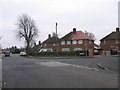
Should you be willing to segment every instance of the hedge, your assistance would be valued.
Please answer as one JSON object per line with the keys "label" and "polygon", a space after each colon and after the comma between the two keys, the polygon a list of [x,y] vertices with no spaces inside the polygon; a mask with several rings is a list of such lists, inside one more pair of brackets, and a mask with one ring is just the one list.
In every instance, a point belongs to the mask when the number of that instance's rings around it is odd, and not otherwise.
{"label": "hedge", "polygon": [[30,55],[35,56],[80,56],[80,53],[84,53],[86,56],[86,52],[87,52],[87,57],[88,55],[88,51],[60,51],[58,52],[45,52],[33,53],[34,52],[30,53]]}

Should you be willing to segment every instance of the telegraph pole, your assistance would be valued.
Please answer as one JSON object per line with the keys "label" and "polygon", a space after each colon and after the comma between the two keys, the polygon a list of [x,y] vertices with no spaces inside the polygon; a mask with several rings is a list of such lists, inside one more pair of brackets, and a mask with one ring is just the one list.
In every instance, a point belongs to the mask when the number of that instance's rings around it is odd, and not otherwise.
{"label": "telegraph pole", "polygon": [[58,55],[57,51],[58,53],[57,44],[57,21],[56,23],[56,45],[55,43],[56,47],[56,51],[57,55]]}

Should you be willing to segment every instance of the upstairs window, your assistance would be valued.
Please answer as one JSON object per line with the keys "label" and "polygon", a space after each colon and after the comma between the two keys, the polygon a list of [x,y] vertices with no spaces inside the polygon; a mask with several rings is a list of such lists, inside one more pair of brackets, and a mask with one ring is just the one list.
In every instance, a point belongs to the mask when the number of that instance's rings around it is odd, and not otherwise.
{"label": "upstairs window", "polygon": [[73,44],[77,44],[77,41],[75,40],[72,41]]}
{"label": "upstairs window", "polygon": [[120,41],[118,40],[116,40],[116,44],[120,43]]}
{"label": "upstairs window", "polygon": [[78,40],[78,44],[83,44],[83,40]]}
{"label": "upstairs window", "polygon": [[106,44],[106,40],[104,40],[103,43]]}
{"label": "upstairs window", "polygon": [[53,47],[54,46],[57,44],[53,43]]}
{"label": "upstairs window", "polygon": [[89,44],[92,44],[93,43],[91,39],[89,42]]}
{"label": "upstairs window", "polygon": [[43,45],[46,46],[46,43]]}
{"label": "upstairs window", "polygon": [[71,41],[67,41],[67,44],[71,44]]}
{"label": "upstairs window", "polygon": [[65,45],[65,41],[61,41],[61,45]]}

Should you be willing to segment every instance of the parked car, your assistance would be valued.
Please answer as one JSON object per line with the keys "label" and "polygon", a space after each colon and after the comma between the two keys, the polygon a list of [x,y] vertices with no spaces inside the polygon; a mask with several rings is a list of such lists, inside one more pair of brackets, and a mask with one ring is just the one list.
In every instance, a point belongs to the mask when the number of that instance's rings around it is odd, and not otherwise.
{"label": "parked car", "polygon": [[99,51],[98,50],[94,50],[94,55],[99,55]]}
{"label": "parked car", "polygon": [[118,50],[116,49],[111,49],[110,51],[112,55],[116,55],[118,52]]}
{"label": "parked car", "polygon": [[40,49],[39,53],[40,52],[52,52],[54,50],[50,49]]}
{"label": "parked car", "polygon": [[26,56],[28,54],[26,52],[22,51],[20,52],[20,56]]}
{"label": "parked car", "polygon": [[9,51],[4,53],[5,57],[10,57],[10,52]]}

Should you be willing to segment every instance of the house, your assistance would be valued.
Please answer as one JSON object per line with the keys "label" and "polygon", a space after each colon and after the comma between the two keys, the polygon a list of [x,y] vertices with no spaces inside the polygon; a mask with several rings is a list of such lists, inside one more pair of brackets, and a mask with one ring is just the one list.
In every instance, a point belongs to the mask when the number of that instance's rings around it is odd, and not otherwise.
{"label": "house", "polygon": [[103,51],[108,51],[112,49],[115,49],[120,50],[120,32],[119,28],[116,28],[116,31],[114,31],[101,39],[100,41],[100,45]]}
{"label": "house", "polygon": [[73,31],[67,34],[60,39],[59,46],[59,51],[80,51],[89,50],[93,50],[94,48],[94,39],[88,36],[88,34],[83,32],[84,31],[76,31],[76,28],[73,28]]}
{"label": "house", "polygon": [[40,52],[39,51],[41,48],[41,42],[40,40],[37,46],[35,42],[34,44],[34,48],[33,46],[32,51],[36,52]]}
{"label": "house", "polygon": [[49,34],[48,36],[48,40],[47,38],[43,43],[42,41],[42,49],[49,49],[53,51],[58,51],[57,47],[59,47],[58,43],[59,41],[59,40],[58,36],[53,34],[51,37],[51,34]]}

